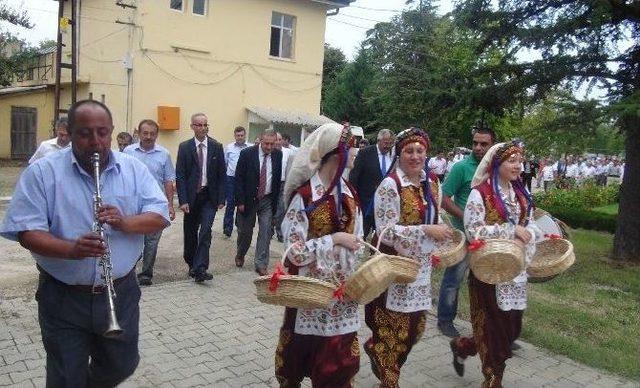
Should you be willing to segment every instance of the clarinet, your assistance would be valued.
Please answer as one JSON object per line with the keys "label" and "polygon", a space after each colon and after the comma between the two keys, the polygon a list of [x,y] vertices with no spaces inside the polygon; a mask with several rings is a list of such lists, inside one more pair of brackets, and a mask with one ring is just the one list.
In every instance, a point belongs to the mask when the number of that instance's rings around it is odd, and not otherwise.
{"label": "clarinet", "polygon": [[94,153],[91,159],[93,168],[94,188],[95,190],[93,199],[94,215],[93,232],[97,233],[106,244],[106,249],[99,259],[99,264],[102,270],[102,277],[105,282],[106,293],[108,305],[108,326],[106,330],[103,334],[104,337],[111,338],[119,337],[123,331],[118,323],[115,308],[115,301],[116,295],[113,282],[111,258],[109,245],[105,238],[104,228],[103,223],[99,222],[98,217],[99,210],[102,205],[102,201],[100,183],[100,157],[99,153]]}

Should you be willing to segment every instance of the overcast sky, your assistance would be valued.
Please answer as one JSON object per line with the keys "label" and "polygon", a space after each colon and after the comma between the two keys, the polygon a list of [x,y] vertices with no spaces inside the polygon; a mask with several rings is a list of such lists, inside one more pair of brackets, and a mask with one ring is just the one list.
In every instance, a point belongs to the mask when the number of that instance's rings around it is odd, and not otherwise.
{"label": "overcast sky", "polygon": [[[338,15],[328,18],[325,39],[327,43],[342,50],[348,58],[352,59],[361,42],[365,37],[366,31],[371,28],[379,21],[388,21],[405,7],[405,0],[358,0],[352,3],[350,7],[341,9]],[[1,28],[10,30],[34,45],[45,39],[55,39],[56,35],[57,1],[49,0],[4,0],[11,6],[26,9],[35,27],[31,30],[3,23]],[[439,14],[452,10],[452,0],[440,0]]]}

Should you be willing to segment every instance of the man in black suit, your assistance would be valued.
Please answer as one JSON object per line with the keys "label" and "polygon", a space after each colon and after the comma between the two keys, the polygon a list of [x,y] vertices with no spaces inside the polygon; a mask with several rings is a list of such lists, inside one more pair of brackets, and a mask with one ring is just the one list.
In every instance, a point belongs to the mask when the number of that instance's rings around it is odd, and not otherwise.
{"label": "man in black suit", "polygon": [[236,176],[235,197],[237,209],[236,225],[238,230],[237,249],[235,260],[236,266],[242,267],[244,263],[244,258],[250,246],[253,234],[253,229],[258,217],[258,235],[254,262],[256,272],[261,275],[266,275],[269,259],[269,251],[270,241],[273,233],[272,220],[277,209],[278,195],[280,191],[282,167],[282,152],[275,148],[277,136],[275,131],[268,129],[260,135],[260,142],[241,151],[236,168]]}
{"label": "man in black suit", "polygon": [[364,238],[366,238],[374,225],[373,200],[375,191],[391,166],[393,159],[392,151],[394,140],[393,133],[388,129],[383,129],[378,132],[377,139],[377,144],[365,147],[359,151],[354,162],[354,166],[349,175],[349,181],[355,188],[360,199],[364,220]]}
{"label": "man in black suit", "polygon": [[189,274],[199,283],[214,278],[211,274],[207,272],[209,265],[209,250],[211,243],[211,230],[217,209],[224,208],[225,198],[224,189],[225,185],[226,171],[223,148],[221,144],[207,135],[209,128],[207,116],[202,113],[197,113],[191,116],[191,127],[194,132],[194,138],[183,142],[179,146],[176,167],[176,184],[180,208],[184,213],[184,259],[189,267]]}

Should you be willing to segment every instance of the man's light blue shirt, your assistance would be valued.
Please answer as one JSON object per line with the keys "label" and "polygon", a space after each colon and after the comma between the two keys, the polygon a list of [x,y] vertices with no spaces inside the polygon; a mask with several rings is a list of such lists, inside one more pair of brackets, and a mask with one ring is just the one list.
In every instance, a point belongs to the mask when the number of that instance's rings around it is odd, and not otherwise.
{"label": "man's light blue shirt", "polygon": [[235,142],[229,144],[225,146],[224,152],[225,160],[227,167],[226,176],[235,176],[235,172],[240,152],[244,149],[253,145],[250,143],[246,142],[240,146]]}
{"label": "man's light blue shirt", "polygon": [[141,147],[139,142],[126,147],[123,151],[126,154],[131,155],[145,164],[164,193],[164,183],[175,181],[176,177],[175,169],[172,163],[169,152],[163,147],[157,144],[154,144],[154,148],[148,151]]}
{"label": "man's light blue shirt", "polygon": [[[71,149],[65,149],[46,158],[40,159],[25,169],[19,180],[0,230],[0,236],[16,241],[19,232],[36,230],[49,232],[57,238],[72,241],[85,234],[91,232],[94,218],[93,208],[94,180],[78,163]],[[168,204],[167,199],[144,164],[132,157],[118,152],[111,152],[109,163],[100,176],[102,204],[116,206],[124,216],[134,216],[148,211],[162,215],[169,225]],[[31,252],[39,266],[53,277],[67,284],[94,285],[104,284],[98,258],[68,259],[47,257]],[[135,265],[143,248],[144,234],[130,234],[114,230],[105,223],[105,233],[110,247],[114,278],[119,278],[129,273]]]}

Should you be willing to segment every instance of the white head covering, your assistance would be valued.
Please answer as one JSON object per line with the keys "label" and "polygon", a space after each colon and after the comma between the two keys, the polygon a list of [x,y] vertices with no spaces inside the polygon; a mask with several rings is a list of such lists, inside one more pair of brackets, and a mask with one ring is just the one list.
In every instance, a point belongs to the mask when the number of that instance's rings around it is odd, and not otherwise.
{"label": "white head covering", "polygon": [[490,167],[497,151],[507,143],[499,143],[494,145],[489,149],[480,162],[476,170],[473,178],[471,184],[471,189],[483,183],[489,179],[490,175],[489,167]]}
{"label": "white head covering", "polygon": [[319,127],[308,136],[295,155],[292,164],[290,171],[286,179],[284,190],[284,198],[285,206],[289,205],[292,193],[311,178],[319,169],[322,158],[327,154],[338,147],[343,131],[343,125],[335,123],[328,123]]}

